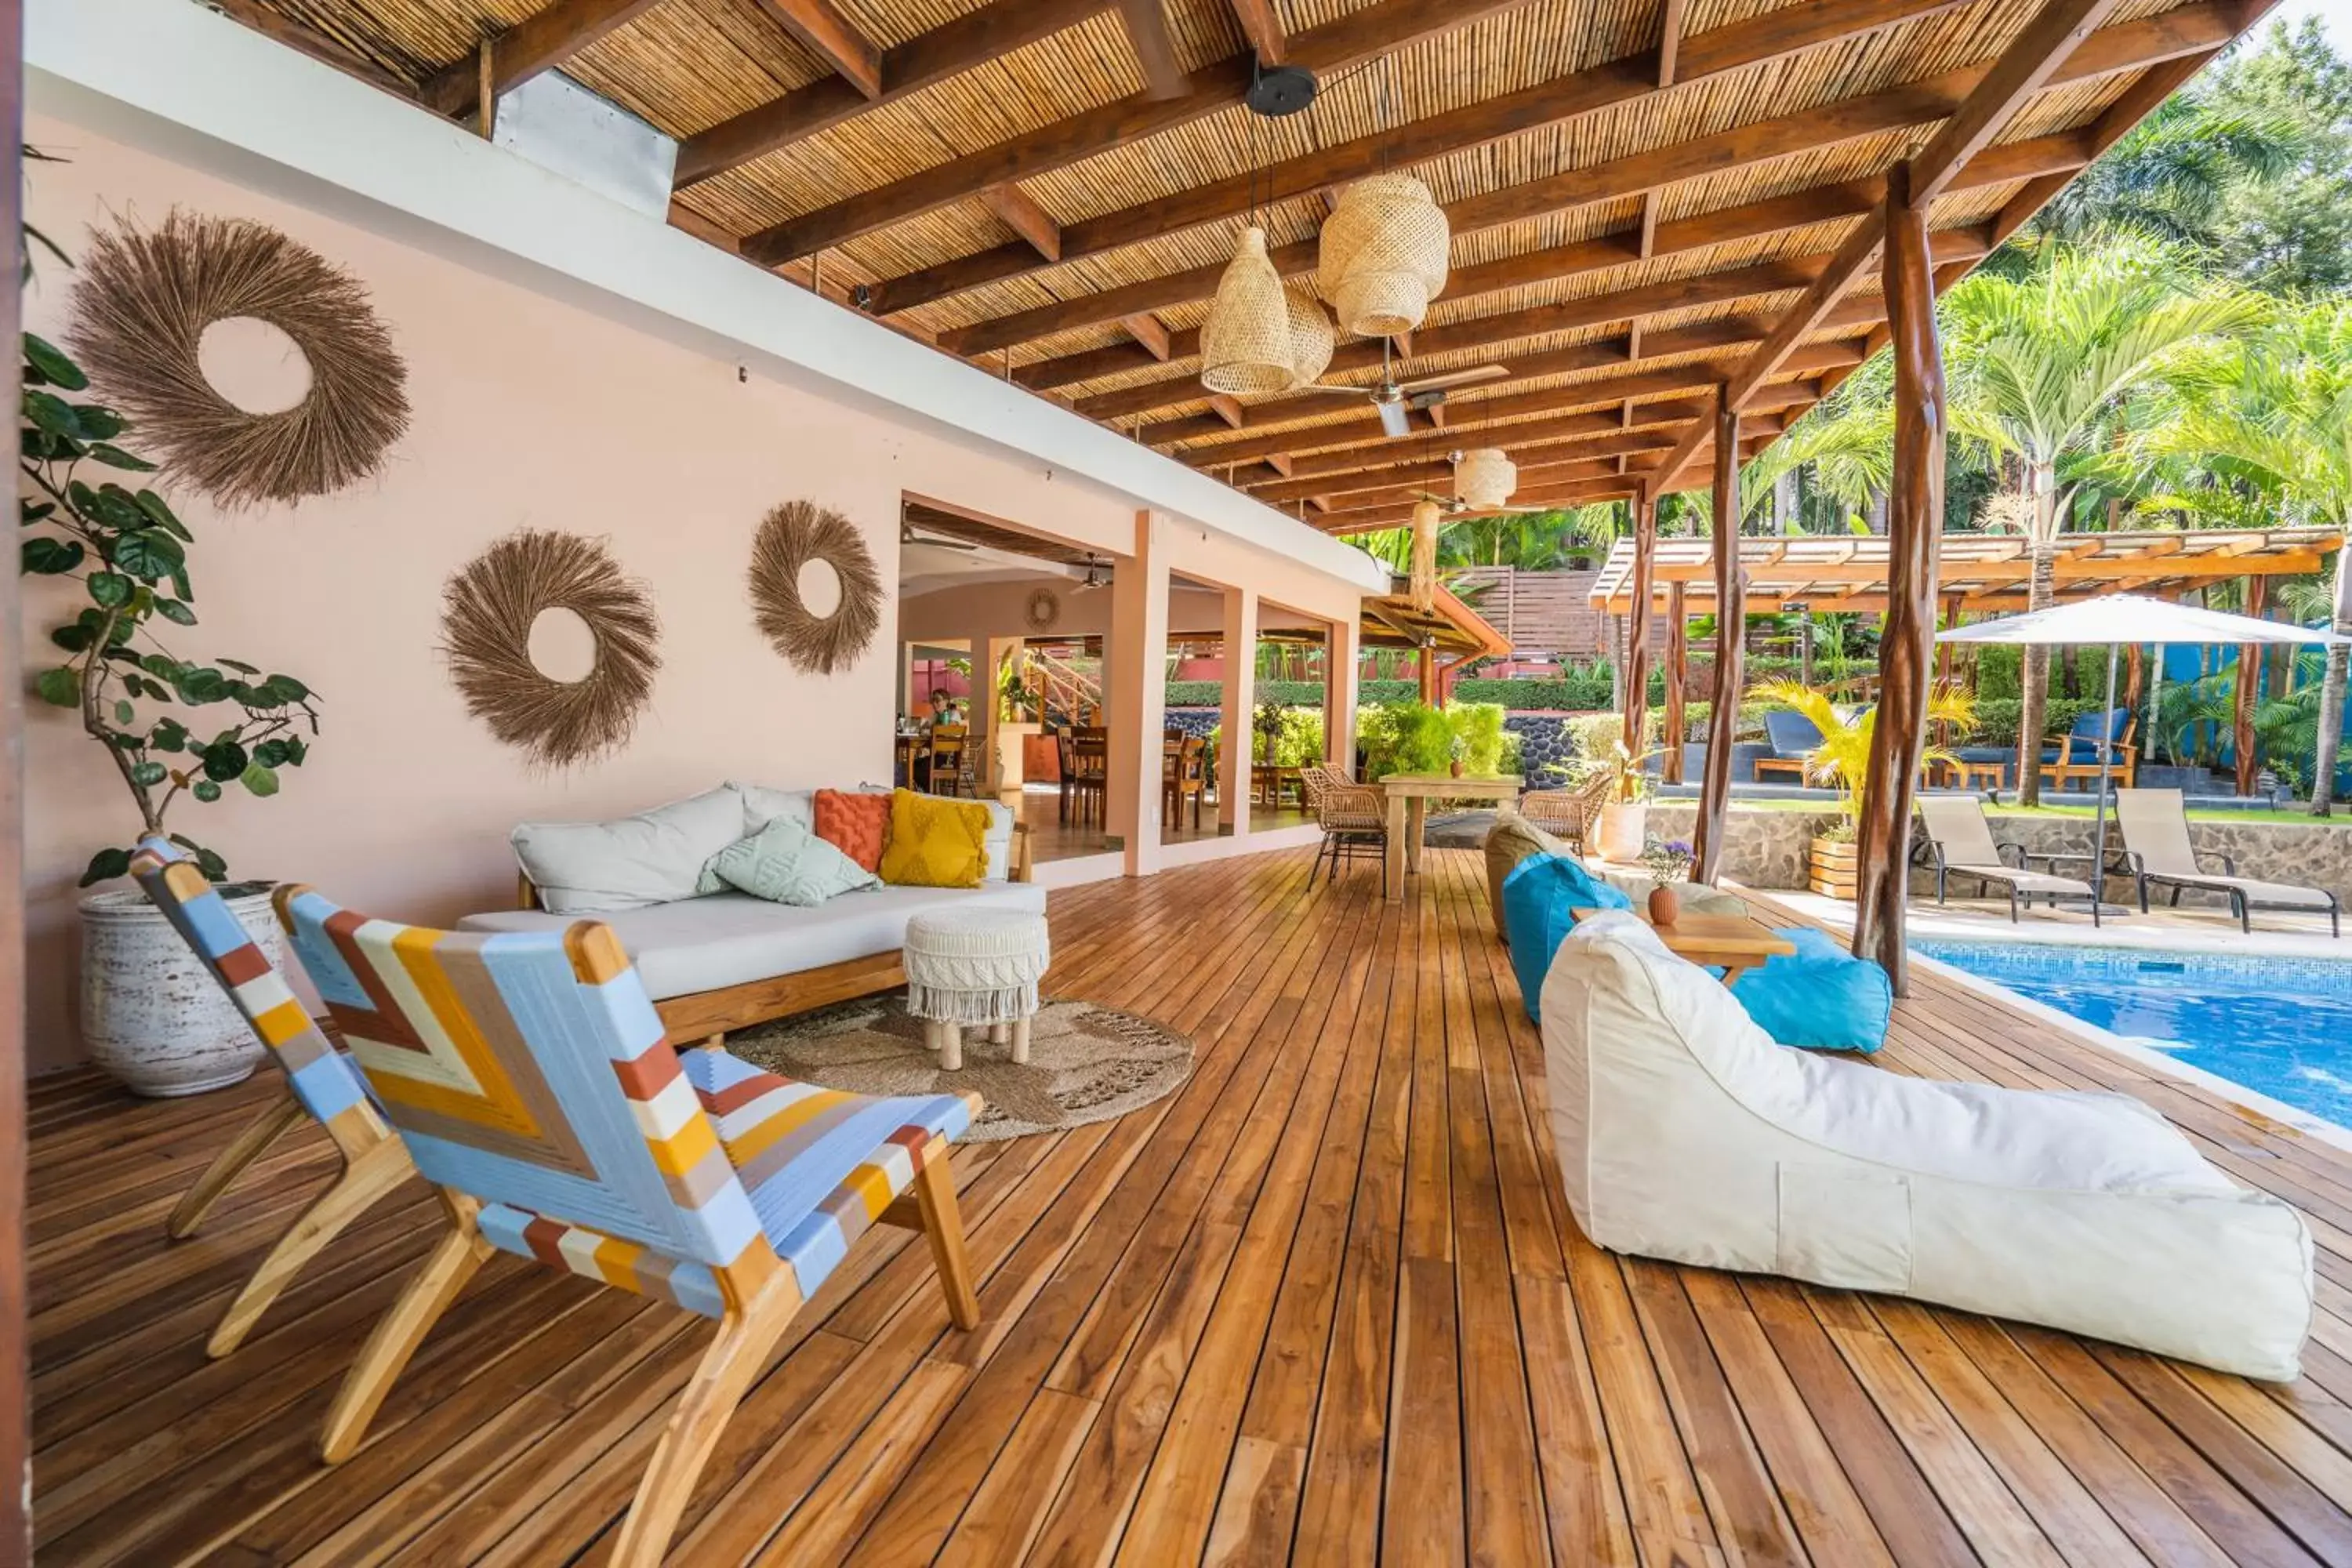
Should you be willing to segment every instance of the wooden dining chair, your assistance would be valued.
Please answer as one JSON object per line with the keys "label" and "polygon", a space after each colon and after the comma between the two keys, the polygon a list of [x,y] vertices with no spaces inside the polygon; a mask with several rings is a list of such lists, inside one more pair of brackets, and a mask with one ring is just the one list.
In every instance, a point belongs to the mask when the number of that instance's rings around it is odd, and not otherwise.
{"label": "wooden dining chair", "polygon": [[674,1050],[640,979],[609,927],[584,920],[559,931],[452,934],[345,911],[309,888],[285,886],[275,894],[280,918],[389,1121],[440,1197],[449,1228],[367,1340],[329,1412],[323,1447],[329,1463],[348,1458],[413,1352],[492,1249],[503,1250],[717,1319],[719,1327],[658,1439],[609,1561],[619,1568],[654,1568],[722,1430],[799,1310],[875,1220],[922,1229],[957,1327],[980,1323],[949,1164],[949,1142],[968,1126],[979,1101],[960,1094],[877,1098],[833,1090],[766,1073],[715,1047]]}
{"label": "wooden dining chair", "polygon": [[283,1075],[283,1089],[216,1155],[168,1217],[166,1233],[175,1240],[191,1236],[240,1176],[281,1137],[307,1118],[320,1124],[342,1158],[342,1171],[296,1217],[226,1308],[206,1343],[207,1355],[217,1359],[233,1352],[301,1268],[355,1218],[414,1172],[405,1150],[371,1103],[361,1075],[325,1037],[277,969],[187,855],[163,837],[152,836],[142,840],[131,859],[131,874],[200,959],[257,1035]]}
{"label": "wooden dining chair", "polygon": [[1206,776],[1204,739],[1183,734],[1166,761],[1163,794],[1164,821],[1171,826],[1180,826],[1185,801],[1192,803],[1193,831],[1200,831]]}
{"label": "wooden dining chair", "polygon": [[1098,726],[1080,726],[1072,732],[1072,752],[1074,767],[1073,792],[1079,806],[1081,823],[1087,820],[1089,811],[1099,823],[1107,814],[1107,791],[1108,741],[1108,729]]}
{"label": "wooden dining chair", "polygon": [[925,788],[930,793],[952,795],[977,794],[971,769],[969,730],[961,724],[934,723],[929,736],[929,778]]}

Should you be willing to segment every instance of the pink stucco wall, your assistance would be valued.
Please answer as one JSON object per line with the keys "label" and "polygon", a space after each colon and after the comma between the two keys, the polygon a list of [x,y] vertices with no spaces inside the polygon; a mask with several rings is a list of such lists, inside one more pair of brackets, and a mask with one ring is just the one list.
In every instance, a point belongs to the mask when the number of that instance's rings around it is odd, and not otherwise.
{"label": "pink stucco wall", "polygon": [[[175,806],[172,825],[222,850],[237,874],[310,881],[354,908],[430,923],[504,901],[512,887],[505,834],[517,820],[620,815],[735,777],[801,786],[887,777],[897,607],[856,666],[825,679],[800,673],[770,650],[750,620],[743,584],[747,543],[767,507],[804,497],[840,510],[864,528],[886,580],[895,580],[899,497],[912,491],[1108,551],[1133,548],[1135,503],[1005,452],[828,402],[571,305],[59,123],[35,120],[26,140],[68,162],[32,166],[27,216],[72,252],[112,213],[157,222],[175,205],[273,223],[362,279],[406,361],[415,426],[374,479],[327,499],[226,516],[167,477],[162,486],[198,536],[192,562],[200,626],[173,634],[174,652],[236,657],[301,678],[323,699],[323,734],[277,798]],[[650,584],[663,624],[663,668],[633,743],[619,755],[568,773],[538,773],[465,712],[436,651],[442,583],[496,538],[527,525],[605,537],[625,570]],[[35,705],[27,737],[31,1037],[36,1068],[73,1060],[78,953],[73,882],[94,848],[129,842],[139,824],[108,763],[68,713]],[[27,327],[61,337],[70,277],[51,265],[27,293]],[[47,663],[47,628],[71,612],[54,584],[33,584],[27,606],[28,664]],[[1238,573],[1251,551],[1202,538],[1193,552]],[[1328,597],[1343,586],[1297,567],[1288,584],[1301,598]]]}

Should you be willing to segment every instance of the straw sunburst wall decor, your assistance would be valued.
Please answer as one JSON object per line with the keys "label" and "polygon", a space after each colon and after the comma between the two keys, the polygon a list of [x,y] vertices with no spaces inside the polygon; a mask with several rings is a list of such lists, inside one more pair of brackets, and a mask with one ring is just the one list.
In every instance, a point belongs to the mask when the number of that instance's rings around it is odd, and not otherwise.
{"label": "straw sunburst wall decor", "polygon": [[[79,271],[69,344],[178,475],[228,508],[331,494],[373,473],[410,425],[404,367],[360,282],[306,247],[258,222],[173,211],[157,230],[125,223],[96,236]],[[236,318],[255,318],[283,331],[308,361],[310,385],[299,404],[278,412],[251,413],[229,401],[207,379],[198,360],[204,333],[213,323]]]}
{"label": "straw sunburst wall decor", "polygon": [[[501,742],[521,748],[540,765],[564,768],[625,747],[659,668],[659,624],[646,587],[625,575],[601,542],[553,531],[521,531],[496,542],[448,580],[444,592],[443,649],[466,705]],[[551,608],[577,614],[594,638],[594,660],[588,675],[574,682],[558,681],[541,671],[530,657],[530,634],[538,616]]]}
{"label": "straw sunburst wall decor", "polygon": [[[840,513],[802,500],[777,506],[762,521],[752,546],[749,584],[757,625],[777,652],[795,666],[827,675],[855,660],[871,643],[879,626],[883,594],[881,578],[871,553],[856,528]],[[809,608],[801,591],[800,574],[810,561],[822,561],[833,570],[839,583],[839,603],[830,615],[820,616]]]}

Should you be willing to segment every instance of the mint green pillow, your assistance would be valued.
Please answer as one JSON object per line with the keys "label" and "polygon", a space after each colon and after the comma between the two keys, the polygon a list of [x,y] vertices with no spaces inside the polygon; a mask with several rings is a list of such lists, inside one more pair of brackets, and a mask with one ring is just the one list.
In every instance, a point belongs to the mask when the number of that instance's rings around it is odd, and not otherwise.
{"label": "mint green pillow", "polygon": [[768,901],[813,908],[839,894],[878,886],[880,879],[828,841],[815,836],[808,821],[784,816],[711,858],[709,868],[723,883]]}

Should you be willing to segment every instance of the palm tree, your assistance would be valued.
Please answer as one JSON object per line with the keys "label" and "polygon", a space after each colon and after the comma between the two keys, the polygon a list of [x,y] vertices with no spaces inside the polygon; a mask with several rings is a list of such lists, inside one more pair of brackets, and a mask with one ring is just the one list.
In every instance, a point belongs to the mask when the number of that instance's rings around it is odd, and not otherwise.
{"label": "palm tree", "polygon": [[1874,499],[1892,485],[1894,407],[1890,400],[1852,404],[1833,411],[1826,405],[1811,411],[1782,437],[1743,467],[1740,489],[1750,520],[1772,504],[1774,489],[1784,475],[1810,467],[1814,488],[1856,516],[1868,512]]}
{"label": "palm tree", "polygon": [[2282,117],[2220,110],[2185,93],[2166,100],[2044,206],[2027,225],[2027,234],[2041,239],[2080,240],[2087,232],[2125,225],[2179,244],[2207,248],[2215,243],[2231,190],[2238,185],[2273,182],[2292,170],[2309,149],[2295,125]]}
{"label": "palm tree", "polygon": [[[2143,236],[2118,233],[2084,247],[2054,248],[2040,271],[2019,278],[1980,273],[1953,288],[1945,305],[1953,385],[1949,416],[1952,427],[2016,458],[2021,471],[2032,563],[2030,607],[2040,610],[2053,602],[2058,536],[2071,512],[2074,486],[2059,487],[2061,465],[2100,446],[2101,417],[2120,397],[2148,382],[2186,345],[2252,324],[2260,308],[2251,298],[2219,285],[2200,285],[2174,251]],[[2029,761],[2040,752],[2047,691],[2049,648],[2036,645],[2024,648],[2019,756]],[[2040,770],[2025,764],[2020,768],[2020,804],[2038,804]]]}
{"label": "palm tree", "polygon": [[[2251,483],[2272,491],[2293,521],[2339,529],[2352,527],[2352,300],[2322,300],[2277,315],[2264,331],[2197,353],[2180,366],[2164,403],[2167,416],[2155,421],[2143,439],[2154,452],[2219,457],[2242,468]],[[2328,649],[2314,735],[2313,812],[2331,816],[2347,689],[2347,650],[2341,643]],[[2347,552],[2339,550],[2328,612],[2335,632],[2352,635],[2352,578],[2347,578]]]}

